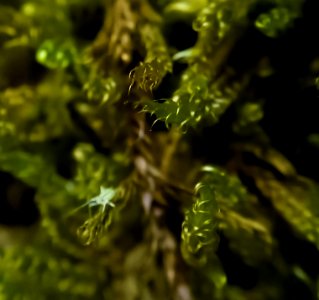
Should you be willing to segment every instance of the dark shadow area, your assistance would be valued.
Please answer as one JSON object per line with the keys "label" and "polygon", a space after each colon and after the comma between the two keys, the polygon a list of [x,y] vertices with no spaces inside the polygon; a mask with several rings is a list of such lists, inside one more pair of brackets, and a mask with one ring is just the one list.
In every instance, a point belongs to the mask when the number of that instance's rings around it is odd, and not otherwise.
{"label": "dark shadow area", "polygon": [[37,222],[39,218],[39,212],[36,205],[34,201],[35,190],[9,174],[4,172],[0,172],[0,224],[8,225],[13,226],[29,226]]}

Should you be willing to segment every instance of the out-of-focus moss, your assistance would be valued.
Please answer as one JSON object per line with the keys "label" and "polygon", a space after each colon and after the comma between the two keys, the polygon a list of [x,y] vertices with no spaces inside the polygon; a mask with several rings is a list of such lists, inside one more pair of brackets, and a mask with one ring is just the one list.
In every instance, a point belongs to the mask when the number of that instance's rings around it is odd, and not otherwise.
{"label": "out-of-focus moss", "polygon": [[0,225],[0,299],[42,300],[51,299],[191,300],[195,299],[242,300],[314,299],[317,295],[319,273],[315,264],[319,257],[319,196],[317,152],[319,127],[316,116],[318,65],[318,49],[312,29],[319,26],[316,12],[319,8],[316,0],[173,0],[93,0],[29,0],[25,1],[2,1],[0,7],[0,164],[1,178],[11,178],[0,183],[2,216],[16,224],[14,218],[21,216],[21,202],[26,198],[38,208],[38,220],[31,227]]}

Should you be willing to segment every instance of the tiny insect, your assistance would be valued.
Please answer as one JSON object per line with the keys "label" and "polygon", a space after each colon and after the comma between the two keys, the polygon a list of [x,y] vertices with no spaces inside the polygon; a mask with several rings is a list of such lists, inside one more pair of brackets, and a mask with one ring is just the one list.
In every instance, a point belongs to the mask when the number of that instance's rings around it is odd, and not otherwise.
{"label": "tiny insect", "polygon": [[114,207],[115,205],[111,200],[113,199],[116,193],[116,191],[112,188],[108,188],[100,187],[100,194],[97,196],[91,199],[80,207],[83,207],[87,205],[90,207],[90,208],[96,206],[101,206],[103,207],[102,212],[104,212],[107,205]]}
{"label": "tiny insect", "polygon": [[106,188],[102,186],[101,185],[99,195],[96,196],[92,198],[88,201],[71,212],[69,215],[71,215],[76,212],[82,208],[86,206],[88,206],[90,210],[90,215],[91,213],[91,209],[92,207],[101,206],[102,208],[102,213],[104,212],[107,206],[114,207],[115,207],[115,205],[112,201],[112,200],[116,194],[116,190],[112,188]]}

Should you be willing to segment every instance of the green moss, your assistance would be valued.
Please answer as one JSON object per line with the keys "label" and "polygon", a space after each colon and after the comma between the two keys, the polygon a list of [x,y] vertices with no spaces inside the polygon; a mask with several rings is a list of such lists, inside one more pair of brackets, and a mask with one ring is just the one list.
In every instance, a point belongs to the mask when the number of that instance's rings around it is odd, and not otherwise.
{"label": "green moss", "polygon": [[[315,299],[318,295],[319,223],[318,126],[317,118],[319,54],[314,28],[318,28],[317,0],[173,0],[117,0],[73,1],[16,0],[3,2],[0,7],[0,176],[0,276],[0,299],[51,299],[190,300],[195,299],[242,300]],[[37,206],[40,217],[31,227],[16,226],[29,217],[28,202]]]}

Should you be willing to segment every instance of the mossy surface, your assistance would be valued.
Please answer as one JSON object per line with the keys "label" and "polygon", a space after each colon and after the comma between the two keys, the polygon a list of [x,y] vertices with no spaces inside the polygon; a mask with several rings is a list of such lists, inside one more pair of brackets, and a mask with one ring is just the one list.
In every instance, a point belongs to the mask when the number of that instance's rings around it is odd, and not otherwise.
{"label": "mossy surface", "polygon": [[209,300],[264,300],[319,299],[319,160],[318,85],[319,79],[319,50],[316,34],[319,24],[317,0],[81,0],[13,0],[0,2],[0,300],[94,299],[145,300]]}

